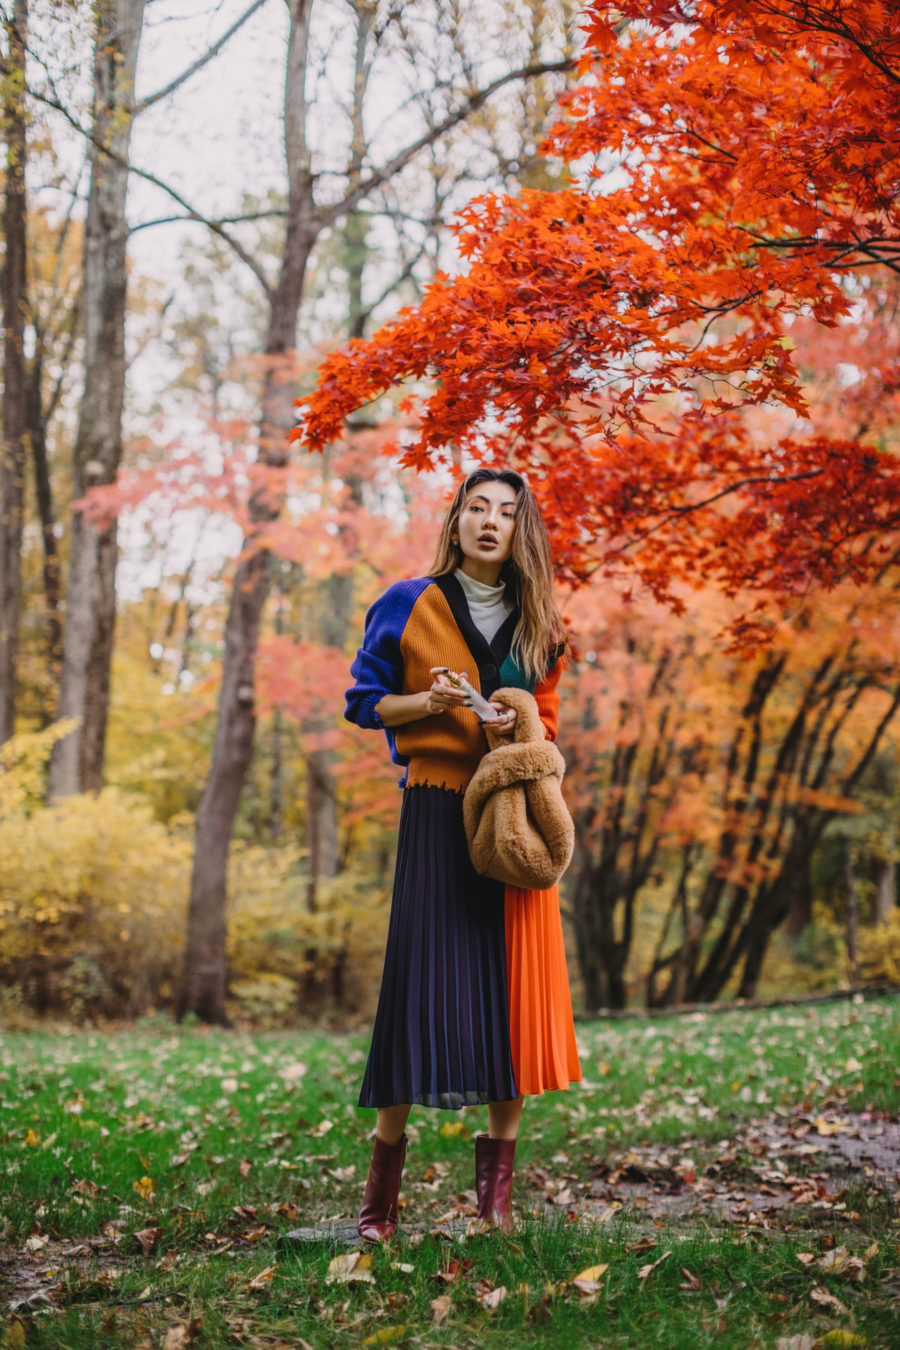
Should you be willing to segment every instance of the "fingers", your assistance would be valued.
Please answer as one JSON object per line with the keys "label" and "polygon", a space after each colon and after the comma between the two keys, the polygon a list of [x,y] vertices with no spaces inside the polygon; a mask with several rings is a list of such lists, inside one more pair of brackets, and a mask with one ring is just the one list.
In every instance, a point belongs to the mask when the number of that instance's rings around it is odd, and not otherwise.
{"label": "fingers", "polygon": [[513,730],[517,715],[515,710],[505,705],[491,702],[490,706],[495,709],[500,715],[496,718],[491,720],[489,724],[492,730],[503,733]]}

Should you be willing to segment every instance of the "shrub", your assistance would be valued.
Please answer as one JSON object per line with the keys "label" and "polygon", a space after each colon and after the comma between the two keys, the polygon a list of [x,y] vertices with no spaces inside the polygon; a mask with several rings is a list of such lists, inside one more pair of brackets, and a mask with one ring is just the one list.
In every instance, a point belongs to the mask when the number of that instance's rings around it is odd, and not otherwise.
{"label": "shrub", "polygon": [[864,929],[859,933],[857,942],[858,964],[861,978],[868,983],[900,983],[900,909],[895,908],[886,923]]}
{"label": "shrub", "polygon": [[26,816],[14,812],[0,819],[0,980],[19,987],[30,1004],[41,1011],[64,1009],[77,1016],[96,1014],[128,1015],[149,1005],[167,1004],[172,998],[182,953],[192,844],[187,834],[170,831],[153,819],[150,809],[109,789],[97,795],[76,795]]}

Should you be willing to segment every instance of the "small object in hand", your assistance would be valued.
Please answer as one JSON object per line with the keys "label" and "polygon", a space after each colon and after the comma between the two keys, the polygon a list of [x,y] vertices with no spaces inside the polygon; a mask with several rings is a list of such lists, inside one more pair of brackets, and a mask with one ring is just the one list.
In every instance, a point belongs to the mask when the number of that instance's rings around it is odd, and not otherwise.
{"label": "small object in hand", "polygon": [[495,708],[479,693],[474,688],[465,677],[447,668],[440,668],[442,672],[453,686],[463,691],[467,696],[467,703],[483,722],[492,721],[503,719],[504,715]]}

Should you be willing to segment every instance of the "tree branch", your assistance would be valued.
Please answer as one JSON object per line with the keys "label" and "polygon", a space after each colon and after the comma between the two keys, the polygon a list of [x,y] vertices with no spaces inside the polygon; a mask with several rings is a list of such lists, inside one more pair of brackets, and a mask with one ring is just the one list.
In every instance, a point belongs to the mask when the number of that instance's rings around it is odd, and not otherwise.
{"label": "tree branch", "polygon": [[213,59],[227,42],[267,0],[253,0],[249,7],[213,45],[200,57],[167,85],[155,93],[144,98],[134,106],[133,113],[135,117],[176,90]]}
{"label": "tree branch", "polygon": [[273,288],[261,266],[234,237],[216,221],[210,219],[188,203],[177,191],[154,174],[137,166],[112,151],[88,129],[82,126],[60,99],[31,90],[31,96],[62,114],[72,127],[100,152],[127,168],[132,173],[161,190],[179,205],[185,214],[182,218],[201,223],[224,240],[250,269],[260,284],[267,298],[271,301]]}
{"label": "tree branch", "polygon": [[359,182],[337,203],[317,213],[319,222],[324,228],[352,209],[376,188],[393,177],[423,149],[432,144],[478,109],[499,89],[514,80],[534,78],[543,74],[573,70],[577,63],[573,58],[559,61],[527,66],[508,72],[469,96],[461,106],[442,121],[436,124],[381,167]]}

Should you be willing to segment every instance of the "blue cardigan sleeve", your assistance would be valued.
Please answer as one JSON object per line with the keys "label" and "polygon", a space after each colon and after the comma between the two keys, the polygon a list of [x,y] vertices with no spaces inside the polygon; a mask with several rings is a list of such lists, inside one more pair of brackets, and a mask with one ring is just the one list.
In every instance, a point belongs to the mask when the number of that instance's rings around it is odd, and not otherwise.
{"label": "blue cardigan sleeve", "polygon": [[[418,597],[431,582],[431,578],[420,578],[415,580],[396,583],[370,607],[366,617],[363,645],[358,651],[349,671],[355,682],[346,692],[345,718],[363,728],[379,728],[383,725],[374,709],[386,694],[402,694],[403,682],[403,661],[401,649],[401,639],[412,609]],[[388,737],[393,752],[393,738],[389,733]]]}

